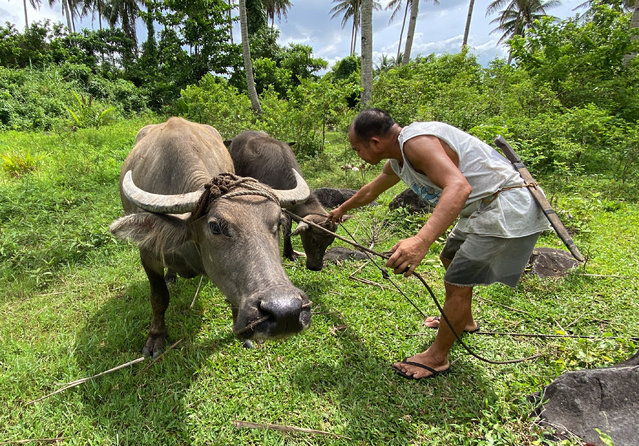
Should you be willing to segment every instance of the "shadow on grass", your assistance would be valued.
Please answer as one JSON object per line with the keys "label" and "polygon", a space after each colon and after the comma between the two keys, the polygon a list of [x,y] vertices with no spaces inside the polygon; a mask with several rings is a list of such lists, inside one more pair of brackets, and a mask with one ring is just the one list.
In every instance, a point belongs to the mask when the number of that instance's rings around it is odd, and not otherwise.
{"label": "shadow on grass", "polygon": [[[93,420],[96,429],[80,434],[99,444],[116,440],[131,444],[183,444],[189,436],[184,424],[185,412],[181,398],[198,376],[198,371],[209,356],[237,340],[230,330],[230,309],[224,308],[228,313],[229,325],[202,343],[195,340],[204,330],[203,321],[206,317],[201,297],[196,302],[194,308],[190,307],[199,278],[189,280],[178,278],[177,283],[169,287],[171,299],[166,315],[168,330],[167,348],[180,339],[181,343],[155,363],[148,357],[144,361],[87,383],[80,389],[85,415]],[[91,376],[142,356],[141,350],[147,336],[151,317],[148,280],[141,280],[128,285],[96,310],[86,322],[76,341],[76,355],[84,376]]]}
{"label": "shadow on grass", "polygon": [[[329,359],[299,365],[291,374],[294,389],[312,398],[319,396],[331,400],[333,407],[338,413],[331,422],[344,427],[341,434],[364,444],[404,444],[428,441],[427,432],[432,431],[439,432],[451,430],[451,426],[473,423],[480,419],[489,401],[494,401],[498,398],[484,372],[484,365],[463,361],[452,366],[452,373],[445,377],[417,380],[409,380],[398,375],[392,367],[392,362],[402,359],[399,352],[394,360],[390,360],[368,347],[371,343],[358,335],[362,328],[349,321],[334,305],[318,302],[314,307],[316,325],[328,326],[342,358],[337,361]],[[452,349],[452,356],[456,357],[463,353],[461,347],[457,346]],[[399,345],[401,341],[390,339],[385,345]],[[419,351],[426,349],[431,341],[427,341]],[[367,329],[376,330],[376,326],[371,324]]]}

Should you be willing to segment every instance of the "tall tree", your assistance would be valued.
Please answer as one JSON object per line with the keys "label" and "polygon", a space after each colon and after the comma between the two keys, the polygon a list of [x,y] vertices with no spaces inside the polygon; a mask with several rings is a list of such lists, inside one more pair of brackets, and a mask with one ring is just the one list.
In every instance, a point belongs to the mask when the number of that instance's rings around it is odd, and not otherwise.
{"label": "tall tree", "polygon": [[469,0],[469,4],[467,18],[464,33],[463,41],[462,46],[462,50],[467,46],[469,34],[470,27],[474,5],[475,0]]}
{"label": "tall tree", "polygon": [[262,0],[262,2],[266,11],[267,18],[271,20],[271,27],[275,26],[274,25],[275,16],[277,15],[278,21],[281,21],[282,16],[286,17],[288,9],[291,7],[291,0]]}
{"label": "tall tree", "polygon": [[[411,2],[411,11],[406,39],[405,49],[402,60],[402,64],[407,64],[410,60],[410,56],[412,48],[416,26],[417,19],[419,11],[419,0],[406,0]],[[434,4],[439,4],[439,0],[433,0]]]}
{"label": "tall tree", "polygon": [[[635,29],[639,28],[639,0],[635,0],[630,24],[630,29]],[[629,64],[630,60],[636,57],[636,53],[628,53],[624,58],[624,64]],[[633,37],[634,41],[639,40],[639,34],[635,34]]]}
{"label": "tall tree", "polygon": [[[402,43],[405,26],[409,8],[411,1],[407,0],[405,4],[404,11],[400,33],[397,51],[396,60],[395,58],[396,64],[400,64],[400,59]],[[402,8],[402,0],[391,0],[385,9],[390,9],[395,8],[389,20],[389,24],[393,21],[395,17]]]}
{"label": "tall tree", "polygon": [[362,90],[361,101],[362,106],[365,107],[372,97],[373,74],[372,57],[372,41],[373,37],[372,26],[372,22],[373,0],[362,0],[361,11],[361,25],[362,29],[361,36],[361,50],[362,56],[361,79]]}
{"label": "tall tree", "polygon": [[255,86],[250,50],[248,30],[248,24],[246,4],[246,0],[239,0],[240,23],[241,29],[242,50],[249,97],[250,98],[253,110],[257,113],[261,113],[262,111],[261,107]]}
{"label": "tall tree", "polygon": [[[492,32],[504,32],[497,43],[502,43],[516,35],[523,36],[526,29],[530,28],[534,26],[534,21],[547,16],[546,9],[560,5],[560,0],[493,0],[489,5],[486,12],[487,16],[497,11],[504,6],[498,13],[497,17],[490,22],[499,24]],[[511,55],[509,51],[508,64],[511,60]]]}
{"label": "tall tree", "polygon": [[113,27],[119,22],[123,31],[135,44],[137,47],[137,36],[135,23],[140,11],[139,5],[144,5],[144,0],[109,0],[104,3],[104,15],[111,27]]}
{"label": "tall tree", "polygon": [[329,11],[332,13],[331,18],[342,17],[341,24],[343,30],[350,19],[352,19],[353,23],[351,33],[351,39],[350,54],[351,56],[355,54],[357,36],[360,24],[360,10],[361,0],[333,0],[333,3],[338,3]]}

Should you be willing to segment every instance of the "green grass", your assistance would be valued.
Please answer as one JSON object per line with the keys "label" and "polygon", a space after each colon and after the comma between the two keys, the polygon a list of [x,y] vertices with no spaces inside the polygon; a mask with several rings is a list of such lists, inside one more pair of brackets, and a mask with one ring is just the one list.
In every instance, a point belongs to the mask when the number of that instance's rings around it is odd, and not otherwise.
{"label": "green grass", "polygon": [[[312,328],[287,340],[258,344],[254,350],[245,349],[231,334],[231,315],[220,292],[206,280],[192,311],[189,307],[199,281],[180,279],[171,289],[172,301],[167,313],[170,342],[183,341],[147,370],[150,360],[93,380],[32,405],[25,404],[77,379],[90,376],[137,358],[151,321],[147,282],[135,248],[110,236],[107,225],[121,214],[117,184],[120,167],[144,121],[136,121],[61,134],[0,133],[0,153],[29,153],[38,160],[36,168],[19,176],[0,173],[0,441],[64,437],[64,444],[321,444],[421,444],[444,445],[479,444],[546,444],[544,434],[529,416],[534,407],[526,398],[567,370],[603,366],[625,359],[636,351],[636,345],[626,339],[636,335],[639,250],[637,188],[603,179],[579,178],[550,193],[589,262],[568,277],[554,280],[525,276],[515,291],[499,285],[479,289],[473,309],[485,330],[593,335],[602,337],[596,340],[465,336],[470,346],[487,358],[507,359],[544,353],[539,360],[506,366],[488,365],[468,356],[458,345],[453,348],[454,372],[446,378],[419,382],[406,381],[391,371],[390,363],[424,349],[434,339],[435,331],[422,328],[420,314],[383,279],[375,267],[357,262],[330,265],[320,272],[306,271],[302,261],[284,263],[290,277],[314,302]],[[398,187],[380,197],[380,205],[356,211],[346,227],[363,243],[384,228],[374,249],[382,252],[413,231],[420,221],[387,211],[387,203],[402,189]],[[301,163],[311,186],[357,187],[374,177],[380,166],[361,172],[344,172],[338,167],[354,160],[341,135],[333,134],[320,162]],[[345,438],[261,429],[237,429],[235,420],[295,426],[334,433]],[[396,277],[401,287],[427,314],[436,314],[435,306],[417,280]],[[439,246],[434,246],[419,270],[442,299],[442,269],[436,262]],[[555,235],[544,235],[539,246],[562,247]],[[353,274],[382,285],[368,285],[350,278]]]}

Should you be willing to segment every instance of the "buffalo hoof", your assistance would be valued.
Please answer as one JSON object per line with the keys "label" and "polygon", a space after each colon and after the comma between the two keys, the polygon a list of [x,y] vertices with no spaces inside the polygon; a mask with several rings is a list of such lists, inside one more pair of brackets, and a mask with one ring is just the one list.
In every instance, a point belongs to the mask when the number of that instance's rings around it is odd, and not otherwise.
{"label": "buffalo hoof", "polygon": [[243,347],[249,349],[254,349],[255,347],[254,343],[251,340],[247,339],[243,341]]}
{"label": "buffalo hoof", "polygon": [[166,336],[155,336],[149,335],[145,344],[142,350],[142,354],[145,356],[150,356],[156,359],[164,351],[166,343]]}
{"label": "buffalo hoof", "polygon": [[165,278],[165,283],[170,284],[175,284],[177,280],[177,273],[174,271],[170,269],[168,269],[165,275],[164,280]]}

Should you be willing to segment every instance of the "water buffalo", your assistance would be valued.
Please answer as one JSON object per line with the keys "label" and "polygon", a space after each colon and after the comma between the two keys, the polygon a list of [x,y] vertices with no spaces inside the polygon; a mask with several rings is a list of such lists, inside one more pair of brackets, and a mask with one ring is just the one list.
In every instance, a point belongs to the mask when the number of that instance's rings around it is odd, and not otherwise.
{"label": "water buffalo", "polygon": [[[236,173],[243,176],[254,178],[274,188],[281,189],[289,189],[295,186],[295,179],[294,172],[301,173],[300,168],[290,147],[285,143],[270,137],[267,133],[255,131],[245,131],[229,142],[228,147],[235,166]],[[283,256],[294,261],[298,255],[293,249],[290,236],[300,235],[306,255],[306,267],[311,270],[320,271],[323,266],[323,257],[327,247],[332,243],[335,237],[304,222],[300,222],[293,233],[291,231],[292,223],[291,218],[287,215],[283,230],[284,245]],[[308,199],[289,208],[292,213],[324,227],[334,232],[337,228],[336,223],[326,222],[327,213],[315,195],[311,193]]]}
{"label": "water buffalo", "polygon": [[173,117],[164,123],[146,126],[138,133],[134,147],[123,164],[120,180],[120,192],[125,215],[112,223],[110,229],[115,236],[132,241],[139,246],[141,261],[150,283],[152,314],[150,331],[143,349],[145,355],[157,356],[165,347],[167,332],[164,315],[169,302],[169,294],[163,275],[165,267],[187,278],[205,274],[218,286],[232,307],[233,332],[241,339],[264,339],[281,337],[301,331],[310,326],[310,302],[306,294],[294,286],[286,275],[279,257],[279,228],[282,221],[281,206],[289,206],[306,200],[310,192],[304,180],[297,175],[296,187],[283,191],[275,190],[252,179],[235,176],[232,161],[218,131],[212,127]]}

